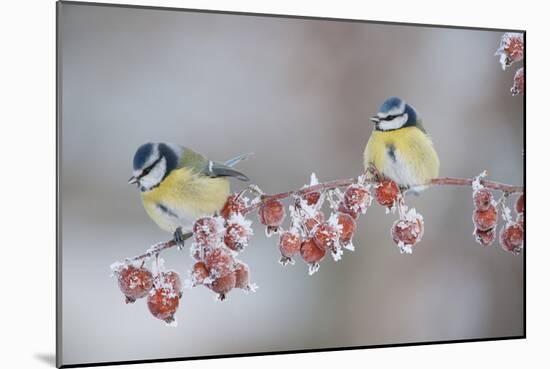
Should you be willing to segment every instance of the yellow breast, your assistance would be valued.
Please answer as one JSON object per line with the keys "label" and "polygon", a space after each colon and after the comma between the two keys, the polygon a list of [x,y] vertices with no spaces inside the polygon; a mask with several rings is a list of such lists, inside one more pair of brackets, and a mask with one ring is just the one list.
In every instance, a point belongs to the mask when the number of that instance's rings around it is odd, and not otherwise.
{"label": "yellow breast", "polygon": [[173,171],[163,180],[159,186],[147,192],[142,193],[143,204],[149,216],[163,229],[172,232],[180,225],[185,231],[190,229],[195,219],[204,215],[211,215],[223,206],[230,192],[229,180],[222,178],[212,178],[197,174],[186,168],[181,168]]}
{"label": "yellow breast", "polygon": [[426,134],[416,127],[407,127],[391,131],[373,131],[365,149],[364,156],[364,164],[366,169],[370,162],[385,176],[404,186],[416,186],[426,184],[432,179],[437,177],[439,173],[439,160],[430,138]]}

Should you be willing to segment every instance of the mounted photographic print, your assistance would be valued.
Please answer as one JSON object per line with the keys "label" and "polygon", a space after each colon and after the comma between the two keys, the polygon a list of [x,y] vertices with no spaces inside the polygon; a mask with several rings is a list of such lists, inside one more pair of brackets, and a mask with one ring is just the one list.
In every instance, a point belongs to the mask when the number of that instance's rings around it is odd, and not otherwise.
{"label": "mounted photographic print", "polygon": [[58,300],[57,365],[64,367],[438,343],[525,338],[525,133],[524,31],[441,26],[71,2],[58,2],[58,245]]}

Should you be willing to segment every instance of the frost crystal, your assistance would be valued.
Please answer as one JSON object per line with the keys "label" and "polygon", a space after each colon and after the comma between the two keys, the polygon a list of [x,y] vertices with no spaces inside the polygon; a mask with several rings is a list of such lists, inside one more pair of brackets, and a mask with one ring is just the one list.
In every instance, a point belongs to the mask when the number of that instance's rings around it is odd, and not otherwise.
{"label": "frost crystal", "polygon": [[308,272],[310,276],[314,274],[319,270],[320,266],[320,264],[316,262],[314,263],[312,263],[308,264]]}
{"label": "frost crystal", "polygon": [[151,271],[153,275],[154,276],[161,275],[159,274],[165,272],[165,262],[163,258],[157,257],[157,258],[154,263],[153,261],[151,264]]}
{"label": "frost crystal", "polygon": [[512,219],[511,210],[510,208],[504,205],[503,207],[502,216],[502,217],[506,223],[506,225],[510,225],[510,224],[514,223]]}
{"label": "frost crystal", "polygon": [[319,183],[318,179],[315,173],[313,171],[310,177],[310,181],[309,186],[311,186],[318,185]]}
{"label": "frost crystal", "polygon": [[337,229],[338,233],[341,233],[343,228],[343,227],[338,221],[338,214],[336,213],[331,213],[330,218],[329,216],[328,224]]}
{"label": "frost crystal", "polygon": [[121,269],[129,267],[127,263],[117,262],[115,262],[110,265],[111,274],[109,275],[112,276],[116,275]]}
{"label": "frost crystal", "polygon": [[343,244],[343,248],[344,248],[350,251],[355,251],[355,248],[352,242],[350,241],[348,242]]}
{"label": "frost crystal", "polygon": [[[330,208],[335,211],[337,211],[339,207],[340,202],[342,198],[341,191],[339,196],[335,190],[329,190],[328,193],[327,199],[329,203]],[[336,200],[335,198],[336,196]]]}
{"label": "frost crystal", "polygon": [[362,174],[363,175],[358,176],[357,181],[358,184],[365,185],[368,181],[368,177],[366,173]]}
{"label": "frost crystal", "polygon": [[251,293],[255,293],[259,288],[259,286],[258,285],[254,283],[250,283],[244,291],[246,294]]}
{"label": "frost crystal", "polygon": [[334,261],[338,261],[342,259],[343,251],[342,247],[341,247],[338,245],[331,250],[331,254],[334,260]]}
{"label": "frost crystal", "polygon": [[481,189],[485,187],[481,184],[482,177],[483,178],[487,176],[487,172],[485,169],[484,171],[477,176],[476,176],[472,182],[473,196],[475,196],[475,192],[479,191]]}
{"label": "frost crystal", "polygon": [[263,195],[264,193],[264,191],[259,188],[260,187],[255,184],[252,184],[248,186],[248,188],[249,190],[260,195]]}
{"label": "frost crystal", "polygon": [[411,222],[414,222],[418,220],[418,221],[423,222],[423,218],[421,214],[417,213],[415,208],[411,208],[405,215],[405,219]]}
{"label": "frost crystal", "polygon": [[401,254],[412,254],[412,249],[411,245],[407,245],[401,241],[398,244],[399,249]]}

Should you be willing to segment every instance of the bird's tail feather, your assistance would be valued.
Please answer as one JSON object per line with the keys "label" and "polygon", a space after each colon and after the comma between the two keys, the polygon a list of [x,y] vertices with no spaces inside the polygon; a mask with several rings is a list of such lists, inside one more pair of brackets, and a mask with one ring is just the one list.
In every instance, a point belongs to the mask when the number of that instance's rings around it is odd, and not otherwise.
{"label": "bird's tail feather", "polygon": [[233,167],[234,166],[238,163],[245,160],[249,159],[254,153],[246,153],[241,155],[240,155],[226,161],[224,164],[229,167]]}

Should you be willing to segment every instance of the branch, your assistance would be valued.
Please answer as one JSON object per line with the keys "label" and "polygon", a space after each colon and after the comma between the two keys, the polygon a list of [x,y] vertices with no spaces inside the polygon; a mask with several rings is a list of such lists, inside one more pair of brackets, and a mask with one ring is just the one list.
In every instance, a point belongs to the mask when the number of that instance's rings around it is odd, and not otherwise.
{"label": "branch", "polygon": [[[516,186],[482,179],[480,182],[484,187],[494,190],[500,191],[508,194],[517,193],[522,193],[524,190],[522,186]],[[474,180],[469,178],[465,179],[461,178],[446,177],[442,178],[437,178],[432,180],[431,183],[433,185],[448,185],[467,186],[471,186]]]}
{"label": "branch", "polygon": [[[294,196],[301,196],[313,192],[320,192],[348,186],[357,182],[358,178],[342,179],[329,181],[295,190],[269,195],[261,195],[261,200],[249,206],[242,211],[243,215],[249,214],[259,208],[263,204],[271,200],[282,200]],[[178,245],[174,239],[167,241],[158,243],[149,248],[146,252],[137,256],[127,259],[129,261],[133,261],[146,260],[159,254],[163,251]],[[511,185],[482,179],[480,182],[486,188],[502,192],[506,194],[518,193],[522,193],[524,190],[522,186]],[[442,177],[431,180],[431,186],[471,186],[475,179],[467,178]],[[365,179],[365,183],[378,183],[378,181],[373,179]],[[186,233],[184,238],[187,239],[191,237],[193,233]]]}
{"label": "branch", "polygon": [[127,258],[126,260],[128,261],[132,261],[147,260],[147,259],[157,255],[162,251],[173,247],[177,245],[176,241],[172,239],[172,240],[167,241],[158,243],[152,246],[142,254],[139,255],[131,258]]}

